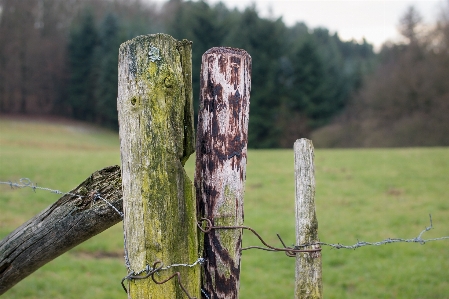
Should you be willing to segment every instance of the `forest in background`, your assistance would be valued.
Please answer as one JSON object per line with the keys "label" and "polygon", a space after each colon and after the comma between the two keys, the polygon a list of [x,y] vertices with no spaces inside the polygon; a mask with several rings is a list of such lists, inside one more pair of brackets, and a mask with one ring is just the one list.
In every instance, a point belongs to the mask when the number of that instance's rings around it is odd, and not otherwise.
{"label": "forest in background", "polygon": [[[113,128],[118,128],[116,106],[118,49],[121,43],[138,35],[163,32],[179,39],[193,40],[193,72],[194,108],[198,109],[199,74],[202,54],[211,47],[224,46],[243,48],[252,56],[252,84],[249,131],[249,146],[255,148],[291,147],[296,138],[312,136],[316,145],[330,147],[440,145],[449,145],[449,94],[448,9],[442,11],[439,23],[431,29],[421,33],[419,13],[411,8],[400,21],[401,31],[408,41],[401,44],[385,44],[379,54],[374,53],[373,46],[366,42],[342,41],[337,34],[322,28],[309,28],[302,22],[288,28],[281,19],[262,19],[254,5],[242,11],[227,8],[223,3],[212,5],[204,1],[171,0],[159,6],[150,2],[123,0],[108,1],[104,0],[0,0],[0,114],[68,117]],[[395,143],[384,142],[382,135],[402,134],[400,138],[390,137]],[[439,132],[426,143],[421,141],[430,132]]]}
{"label": "forest in background", "polygon": [[449,0],[445,1],[435,24],[423,24],[421,16],[417,10],[411,7],[405,12],[399,23],[398,29],[405,39],[405,43],[399,44],[385,43],[378,55],[379,62],[374,72],[365,77],[361,88],[353,95],[342,113],[335,117],[332,123],[316,130],[311,136],[317,146],[322,147],[392,147],[415,146],[449,146]]}

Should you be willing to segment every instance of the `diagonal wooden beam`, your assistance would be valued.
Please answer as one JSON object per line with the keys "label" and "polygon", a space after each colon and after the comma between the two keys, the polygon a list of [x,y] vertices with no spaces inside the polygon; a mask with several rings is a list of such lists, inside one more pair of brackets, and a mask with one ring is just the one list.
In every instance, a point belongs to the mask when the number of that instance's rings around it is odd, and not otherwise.
{"label": "diagonal wooden beam", "polygon": [[[95,172],[77,187],[63,196],[53,204],[12,232],[0,242],[0,296],[20,281],[44,265],[77,245],[98,234],[122,220],[121,216],[117,211],[122,212],[122,195],[120,166],[111,166]],[[99,198],[98,194],[116,208],[116,211],[107,202]]]}

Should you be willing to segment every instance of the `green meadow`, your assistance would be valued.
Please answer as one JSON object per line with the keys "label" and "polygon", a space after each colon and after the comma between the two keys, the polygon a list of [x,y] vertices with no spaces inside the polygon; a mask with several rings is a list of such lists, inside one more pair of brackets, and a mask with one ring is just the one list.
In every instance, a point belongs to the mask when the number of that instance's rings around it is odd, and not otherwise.
{"label": "green meadow", "polygon": [[[350,245],[360,241],[376,242],[388,238],[415,238],[429,223],[429,214],[432,214],[434,229],[422,235],[424,239],[449,236],[449,148],[402,148],[398,149],[349,149],[333,150],[319,149],[315,150],[316,198],[320,240],[324,242]],[[120,164],[119,140],[117,133],[74,122],[62,122],[54,123],[8,119],[2,118],[0,122],[0,181],[17,181],[21,178],[28,178],[39,186],[66,191],[75,187],[93,172],[106,166]],[[365,247],[354,250],[322,248],[324,298],[449,298],[449,239],[424,244],[404,243]],[[59,298],[127,298],[119,283],[126,274],[123,256],[122,224],[115,226],[64,254],[32,274],[3,295],[4,299]],[[249,150],[245,198],[245,224],[255,229],[272,245],[281,246],[275,234],[279,233],[288,245],[293,244],[295,235],[293,150]],[[295,260],[282,253],[249,250],[242,253],[241,298],[293,298]],[[0,238],[4,237],[21,224],[58,199],[58,195],[43,191],[27,189],[12,189],[6,185],[0,185]],[[260,245],[257,239],[245,231],[243,241],[243,246]],[[190,157],[186,168],[193,178],[194,157]]]}

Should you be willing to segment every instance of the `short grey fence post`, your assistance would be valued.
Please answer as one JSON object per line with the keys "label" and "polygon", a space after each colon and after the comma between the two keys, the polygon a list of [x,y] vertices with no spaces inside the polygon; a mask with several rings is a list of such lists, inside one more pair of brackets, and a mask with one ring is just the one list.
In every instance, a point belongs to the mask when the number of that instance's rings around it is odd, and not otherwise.
{"label": "short grey fence post", "polygon": [[[315,210],[315,200],[314,151],[312,141],[305,139],[299,139],[294,143],[295,169],[296,211],[296,244],[313,244],[319,242],[318,233],[318,223]],[[297,253],[296,260],[296,272],[295,299],[318,299],[322,298],[323,289],[322,286],[322,273],[321,250],[314,252],[305,252]],[[312,245],[300,249],[316,249],[321,246],[318,244]]]}

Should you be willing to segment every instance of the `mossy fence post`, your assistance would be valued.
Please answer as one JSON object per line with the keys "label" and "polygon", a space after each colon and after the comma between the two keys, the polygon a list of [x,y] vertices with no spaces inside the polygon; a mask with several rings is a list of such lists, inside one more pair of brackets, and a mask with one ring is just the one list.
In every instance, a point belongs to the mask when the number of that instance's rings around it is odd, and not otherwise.
{"label": "mossy fence post", "polygon": [[[128,271],[138,273],[158,260],[166,266],[178,263],[194,263],[198,258],[198,249],[196,207],[193,185],[182,166],[194,151],[194,139],[191,78],[191,43],[185,40],[179,41],[164,33],[137,37],[122,44],[119,51],[118,113],[119,117],[124,219],[125,249],[128,259]],[[176,278],[160,285],[153,282],[150,278],[129,281],[128,298],[185,298],[186,294],[181,289]],[[159,281],[163,280],[180,271],[183,286],[192,297],[200,297],[200,267],[177,267],[158,272],[156,276]]]}
{"label": "mossy fence post", "polygon": [[[315,201],[314,150],[312,141],[307,139],[299,139],[294,143],[295,168],[296,214],[296,244],[311,244],[319,242],[318,233],[318,223],[315,208]],[[311,252],[297,253],[296,258],[296,272],[295,299],[321,299],[323,291],[322,284],[322,268],[321,251]],[[303,249],[316,249],[320,247],[319,245],[311,245]]]}
{"label": "mossy fence post", "polygon": [[[251,56],[243,50],[230,48],[212,48],[203,54],[200,81],[200,104],[196,146],[197,150],[195,184],[199,218],[207,218],[213,226],[238,226],[243,225],[243,206],[244,186],[246,175],[248,121],[249,113],[249,103],[251,83]],[[205,260],[204,270],[202,274],[202,288],[209,298],[238,298],[239,286],[242,233],[242,229],[212,229],[199,240]]]}

